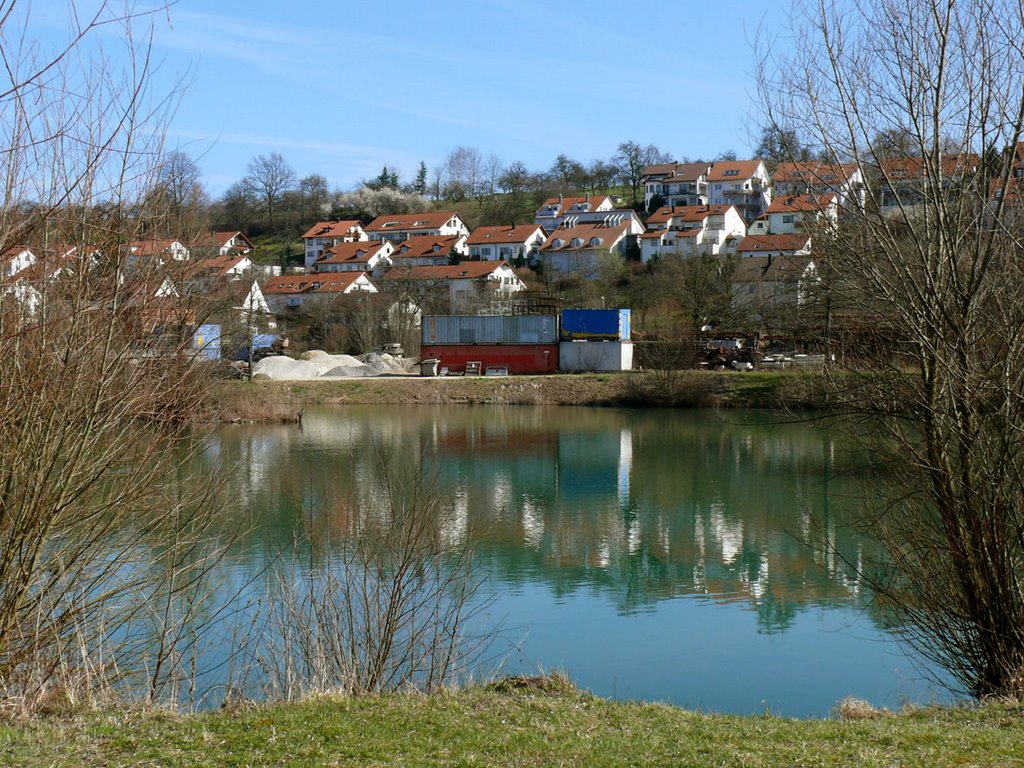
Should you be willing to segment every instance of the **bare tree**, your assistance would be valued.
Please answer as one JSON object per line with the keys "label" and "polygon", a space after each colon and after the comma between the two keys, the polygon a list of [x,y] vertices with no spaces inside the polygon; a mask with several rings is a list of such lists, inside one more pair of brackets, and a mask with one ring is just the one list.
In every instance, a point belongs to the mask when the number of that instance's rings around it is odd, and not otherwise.
{"label": "bare tree", "polygon": [[457,201],[464,200],[477,194],[484,177],[484,162],[480,152],[476,148],[459,146],[452,150],[446,157],[443,163],[443,180],[445,197]]}
{"label": "bare tree", "polygon": [[262,203],[267,213],[270,226],[274,226],[274,215],[284,195],[294,188],[296,180],[294,172],[283,156],[275,152],[268,155],[258,155],[248,164],[247,185]]}
{"label": "bare tree", "polygon": [[620,143],[617,153],[613,159],[613,164],[618,170],[618,175],[622,182],[630,188],[631,194],[631,202],[636,203],[640,198],[640,188],[644,168],[653,164],[671,162],[671,155],[663,152],[653,145],[644,146],[632,141]]}
{"label": "bare tree", "polygon": [[874,347],[866,357],[873,373],[858,371],[855,389],[836,387],[852,410],[876,414],[873,451],[891,460],[874,486],[875,531],[889,555],[865,574],[896,618],[896,627],[911,645],[951,675],[964,690],[977,697],[1024,693],[1024,306],[1017,291],[1024,262],[1019,211],[1012,210],[1012,163],[985,166],[977,158],[989,148],[1018,147],[1024,126],[1024,6],[1015,0],[893,0],[883,3],[812,1],[799,4],[790,52],[763,56],[759,89],[774,126],[801,126],[807,141],[834,157],[859,164],[878,181],[869,188],[866,209],[849,211],[829,255],[832,297],[847,318],[872,327],[888,327],[894,344],[886,351]]}
{"label": "bare tree", "polygon": [[[66,698],[91,695],[99,685],[148,669],[144,690],[157,691],[180,671],[183,639],[179,599],[188,596],[201,605],[202,554],[196,544],[208,506],[205,484],[194,482],[196,494],[172,491],[165,479],[187,451],[179,441],[199,394],[196,362],[187,351],[192,310],[157,296],[167,274],[156,271],[160,256],[132,259],[133,248],[167,212],[150,208],[145,195],[160,181],[163,129],[173,104],[150,92],[150,40],[136,33],[167,8],[140,4],[127,11],[100,3],[87,21],[73,3],[67,13],[73,32],[54,58],[41,58],[29,20],[13,2],[0,5],[0,56],[4,61],[0,83],[0,154],[5,160],[0,189],[0,254],[15,244],[40,256],[34,270],[0,270],[0,697],[16,696],[29,704],[57,687]],[[117,54],[104,48],[99,28],[119,30]]]}

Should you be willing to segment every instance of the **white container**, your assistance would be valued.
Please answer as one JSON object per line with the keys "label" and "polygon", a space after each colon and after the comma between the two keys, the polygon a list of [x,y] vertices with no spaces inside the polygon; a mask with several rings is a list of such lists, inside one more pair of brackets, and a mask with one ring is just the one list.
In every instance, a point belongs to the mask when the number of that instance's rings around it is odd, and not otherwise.
{"label": "white container", "polygon": [[559,371],[564,372],[608,372],[633,370],[633,343],[620,341],[569,341],[559,343]]}

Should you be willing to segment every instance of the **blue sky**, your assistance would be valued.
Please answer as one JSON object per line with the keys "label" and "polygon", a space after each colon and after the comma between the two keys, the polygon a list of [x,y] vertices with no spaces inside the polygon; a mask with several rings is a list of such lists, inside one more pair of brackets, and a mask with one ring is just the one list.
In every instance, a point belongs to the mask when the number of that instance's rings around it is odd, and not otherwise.
{"label": "blue sky", "polygon": [[712,156],[729,149],[748,156],[756,143],[750,118],[753,93],[753,41],[760,27],[775,33],[784,27],[789,4],[783,0],[724,0],[635,5],[599,0],[573,4],[564,0],[387,1],[269,0],[180,0],[156,26],[156,55],[161,59],[160,84],[167,88],[177,74],[190,80],[172,122],[167,143],[197,157],[210,193],[217,195],[245,173],[247,162],[258,153],[281,152],[299,176],[321,172],[333,187],[350,188],[360,179],[375,176],[385,162],[410,180],[422,159],[432,168],[456,145],[471,146],[508,162],[520,160],[533,170],[547,168],[560,151],[580,161],[610,157],[621,140],[653,143],[679,157]]}

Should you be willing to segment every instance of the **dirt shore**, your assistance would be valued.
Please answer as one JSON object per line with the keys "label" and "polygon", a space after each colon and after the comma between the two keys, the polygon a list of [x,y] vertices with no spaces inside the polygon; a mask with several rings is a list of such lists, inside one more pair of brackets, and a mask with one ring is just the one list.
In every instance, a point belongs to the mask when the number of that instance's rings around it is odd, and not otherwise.
{"label": "dirt shore", "polygon": [[304,406],[327,404],[484,404],[519,405],[689,407],[735,407],[804,409],[825,407],[824,378],[820,372],[788,372],[675,371],[665,372],[499,377],[386,377],[304,381],[240,381],[218,382],[211,387],[209,403],[196,420],[203,422],[267,421],[295,421]]}

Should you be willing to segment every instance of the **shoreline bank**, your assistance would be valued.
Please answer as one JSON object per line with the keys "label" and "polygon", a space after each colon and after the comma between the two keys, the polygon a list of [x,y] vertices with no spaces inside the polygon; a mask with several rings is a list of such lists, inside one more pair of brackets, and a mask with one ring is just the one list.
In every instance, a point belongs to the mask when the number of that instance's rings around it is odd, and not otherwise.
{"label": "shoreline bank", "polygon": [[544,376],[488,377],[414,377],[392,376],[301,381],[220,381],[211,386],[209,402],[195,420],[206,423],[296,421],[305,406],[318,405],[478,404],[497,405],[544,405],[606,407],[704,407],[800,410],[825,410],[828,406],[825,374],[818,371],[741,372],[688,370],[667,372],[651,371],[608,374],[560,374]]}

